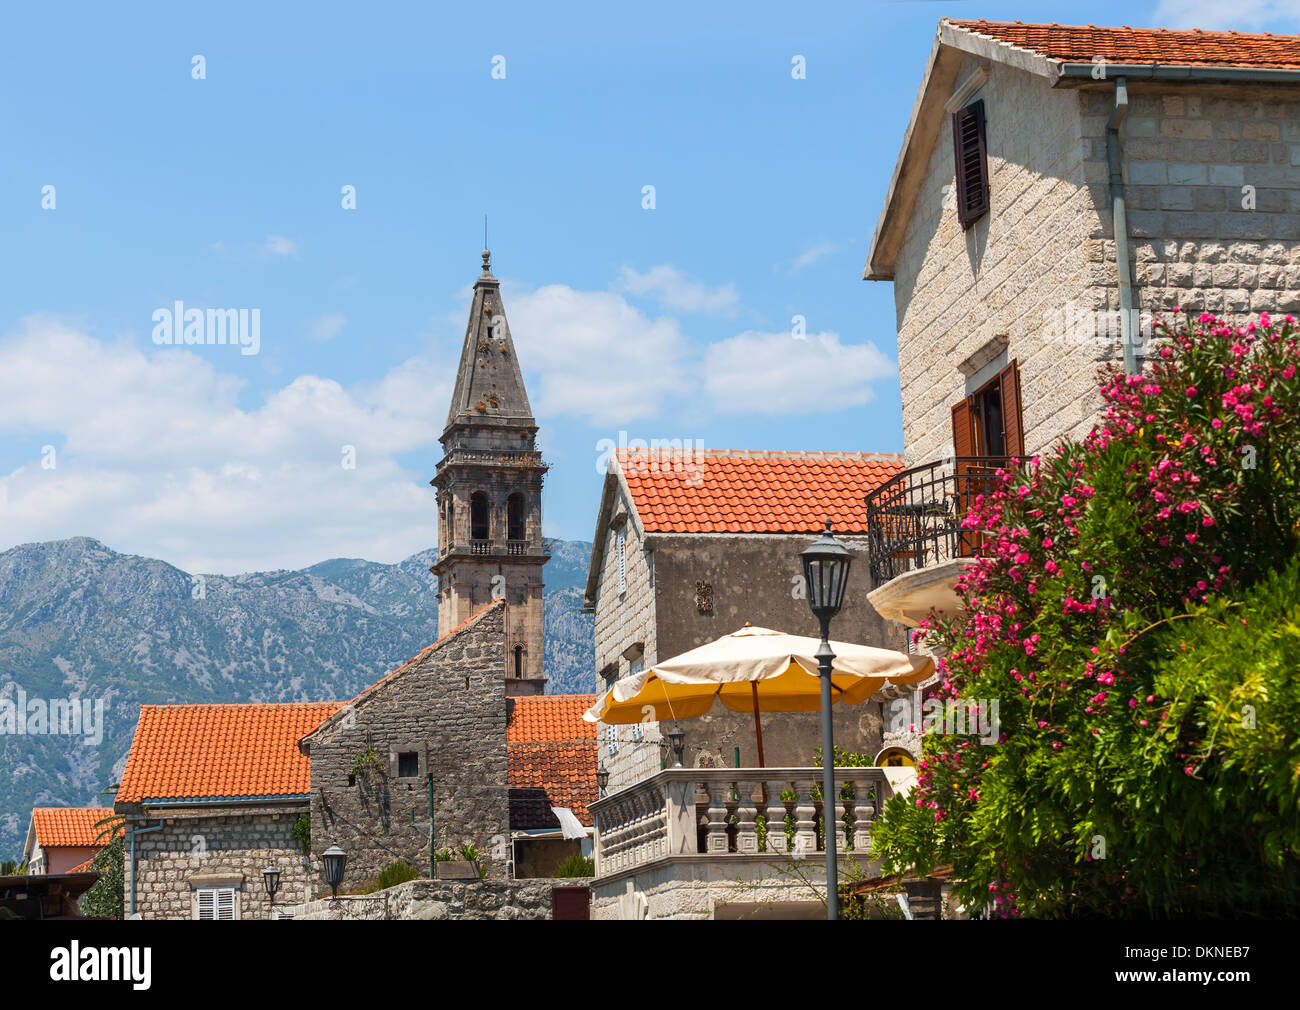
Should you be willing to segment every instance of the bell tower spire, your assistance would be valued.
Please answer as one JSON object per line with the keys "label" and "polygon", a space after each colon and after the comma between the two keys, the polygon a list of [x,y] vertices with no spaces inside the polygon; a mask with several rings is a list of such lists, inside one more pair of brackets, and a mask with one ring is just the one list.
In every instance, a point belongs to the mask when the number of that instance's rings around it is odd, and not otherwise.
{"label": "bell tower spire", "polygon": [[542,568],[548,559],[541,533],[541,493],[546,467],[536,446],[537,425],[531,411],[496,277],[492,276],[490,251],[484,249],[446,424],[440,440],[443,454],[431,483],[437,491],[438,560],[429,568],[438,578],[438,623],[442,635],[497,598],[506,600],[506,694],[541,694],[544,689],[543,651]]}

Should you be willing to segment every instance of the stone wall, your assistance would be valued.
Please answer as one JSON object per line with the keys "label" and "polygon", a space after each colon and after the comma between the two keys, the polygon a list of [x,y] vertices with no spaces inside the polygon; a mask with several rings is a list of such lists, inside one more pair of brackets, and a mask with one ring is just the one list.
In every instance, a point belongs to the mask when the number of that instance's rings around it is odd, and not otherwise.
{"label": "stone wall", "polygon": [[[794,595],[803,573],[799,553],[815,539],[814,535],[676,536],[657,534],[653,539],[656,580],[654,609],[662,658],[677,655],[750,625],[817,638],[821,630],[804,597]],[[740,747],[740,767],[758,766],[753,713],[733,713],[716,706],[706,717],[684,721],[687,766],[735,766],[735,748]],[[832,623],[831,638],[905,651],[904,629],[882,619],[866,598],[870,588],[869,567],[864,541],[846,536],[840,539],[855,552],[842,610]],[[770,766],[810,766],[821,740],[819,711],[799,713],[768,713],[761,715],[765,763]],[[881,745],[880,705],[870,702],[855,706],[834,706],[835,742],[853,752],[876,754]],[[701,614],[694,600],[698,581],[708,582],[713,590],[713,612]]]}
{"label": "stone wall", "polygon": [[[815,858],[803,860],[796,870],[792,859],[783,864],[745,856],[670,856],[646,867],[594,881],[592,888],[592,919],[609,920],[636,919],[795,918],[825,918],[825,878],[824,857],[818,852]],[[840,858],[840,882],[847,880],[850,869],[848,859]]]}
{"label": "stone wall", "polygon": [[[1061,435],[1087,431],[1095,408],[1092,380],[1098,361],[1109,356],[1096,347],[1050,347],[1040,335],[1044,316],[1085,295],[1088,279],[1085,243],[1096,235],[1096,214],[1086,182],[1106,183],[1104,164],[1086,167],[1077,91],[1051,90],[1040,77],[994,62],[987,82],[975,97],[985,100],[991,211],[965,231],[956,218],[951,118],[944,116],[899,252],[895,276],[900,375],[906,464],[912,466],[949,456],[952,440],[951,407],[1012,358],[1020,363],[1026,450],[1037,450]],[[957,366],[979,355],[1004,333],[1008,344],[969,380]],[[983,62],[967,54],[955,77],[961,82]]]}
{"label": "stone wall", "polygon": [[[1105,129],[1114,100],[1113,81],[1055,90],[1035,75],[995,62],[979,96],[986,104],[991,211],[966,232],[956,220],[951,122],[943,121],[899,254],[895,280],[905,452],[909,467],[944,457],[952,441],[950,408],[1012,359],[1019,363],[1026,451],[1040,452],[1060,438],[1086,435],[1100,409],[1095,376],[1100,363],[1123,359],[1114,316],[1119,307]],[[1175,307],[1229,313],[1300,309],[1300,194],[1294,182],[1300,170],[1300,88],[1278,86],[1153,86],[1130,81],[1130,111],[1122,142],[1136,301],[1142,312],[1161,314]],[[963,81],[981,62],[967,55],[955,78]],[[1254,209],[1243,209],[1243,186],[1253,186]]]}
{"label": "stone wall", "polygon": [[[128,835],[131,827],[150,827],[162,820],[163,829],[136,835],[137,911],[146,919],[196,919],[195,892],[200,887],[234,887],[237,919],[268,919],[270,906],[264,889],[262,871],[271,862],[282,872],[276,906],[305,901],[320,882],[319,863],[307,859],[292,838],[292,828],[306,804],[215,809],[184,808],[127,819]],[[124,908],[130,909],[131,879],[130,841],[125,854]]]}
{"label": "stone wall", "polygon": [[325,898],[307,903],[293,910],[295,919],[310,920],[460,920],[465,919],[544,920],[552,918],[552,886],[578,886],[591,884],[587,878],[542,881],[491,880],[472,882],[414,880],[371,895],[341,896],[336,900]]}
{"label": "stone wall", "polygon": [[[503,605],[496,605],[361,696],[326,722],[303,742],[311,760],[313,857],[335,842],[349,854],[341,890],[348,890],[376,877],[381,868],[401,860],[423,869],[428,867],[428,827],[427,774],[433,772],[435,846],[440,849],[472,843],[480,850],[482,863],[498,874],[508,856],[507,725],[505,690],[500,673],[504,659]],[[399,754],[417,754],[417,775],[400,776]],[[357,765],[357,756],[373,749],[379,766]]]}
{"label": "stone wall", "polygon": [[[618,679],[629,674],[631,661],[623,652],[637,642],[643,643],[645,666],[652,666],[660,657],[655,616],[655,575],[653,554],[646,550],[644,536],[630,517],[626,493],[620,481],[613,506],[612,519],[604,547],[603,564],[598,585],[594,622],[596,666],[593,690],[599,695],[607,686],[601,674],[612,666]],[[610,771],[609,790],[614,792],[660,770],[660,735],[657,725],[609,727],[601,723],[598,733],[598,762]],[[621,528],[626,534],[626,594],[618,593],[617,535]],[[611,753],[610,733],[616,734]]]}

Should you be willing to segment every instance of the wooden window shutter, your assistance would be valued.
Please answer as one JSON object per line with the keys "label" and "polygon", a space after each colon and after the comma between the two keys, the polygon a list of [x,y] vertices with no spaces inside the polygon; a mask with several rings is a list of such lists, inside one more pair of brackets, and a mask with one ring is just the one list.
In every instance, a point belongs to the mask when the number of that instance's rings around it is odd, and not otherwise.
{"label": "wooden window shutter", "polygon": [[968,457],[977,455],[975,431],[975,416],[972,407],[972,400],[969,396],[951,407],[954,457]]}
{"label": "wooden window shutter", "polygon": [[197,891],[197,906],[198,918],[201,920],[210,920],[215,918],[215,891],[208,889],[201,889]]}
{"label": "wooden window shutter", "polygon": [[1024,457],[1025,451],[1018,365],[1013,359],[999,375],[1003,421],[1005,453],[1009,456]]}
{"label": "wooden window shutter", "polygon": [[981,99],[953,113],[952,122],[958,218],[963,228],[967,229],[989,210],[989,189],[984,104]]}

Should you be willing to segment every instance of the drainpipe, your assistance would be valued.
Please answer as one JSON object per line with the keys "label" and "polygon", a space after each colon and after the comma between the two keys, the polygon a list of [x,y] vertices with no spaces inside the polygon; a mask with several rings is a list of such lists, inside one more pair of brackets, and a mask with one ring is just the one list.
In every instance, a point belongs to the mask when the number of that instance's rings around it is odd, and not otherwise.
{"label": "drainpipe", "polygon": [[1115,81],[1115,103],[1107,125],[1107,155],[1113,216],[1113,230],[1116,246],[1120,317],[1125,373],[1136,374],[1137,370],[1134,336],[1133,296],[1129,250],[1129,238],[1122,172],[1122,151],[1120,141],[1120,132],[1128,112],[1128,102],[1126,78],[1120,75]]}
{"label": "drainpipe", "polygon": [[134,827],[129,831],[131,881],[129,907],[128,915],[134,915],[136,911],[136,890],[137,874],[135,838],[138,833],[147,833],[159,830],[164,826],[164,821],[160,820],[155,826],[139,828]]}

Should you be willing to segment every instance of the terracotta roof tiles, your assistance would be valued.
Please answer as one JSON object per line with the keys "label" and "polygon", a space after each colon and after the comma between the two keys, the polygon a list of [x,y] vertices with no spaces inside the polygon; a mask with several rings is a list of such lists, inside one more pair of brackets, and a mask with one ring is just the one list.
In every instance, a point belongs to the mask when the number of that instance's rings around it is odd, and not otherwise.
{"label": "terracotta roof tiles", "polygon": [[121,802],[141,802],[185,799],[297,797],[310,794],[310,763],[297,747],[298,741],[342,706],[340,702],[317,703],[255,704],[143,705],[117,798]]}
{"label": "terracotta roof tiles", "polygon": [[595,695],[538,695],[514,698],[507,732],[508,778],[512,802],[511,826],[516,829],[559,826],[548,808],[555,806],[569,808],[586,827],[593,823],[586,806],[597,798],[597,725],[582,720],[582,714],[595,703]]}
{"label": "terracotta roof tiles", "polygon": [[1118,64],[1156,64],[1182,66],[1300,69],[1300,36],[1251,33],[1155,29],[1066,25],[957,19],[947,19],[956,27],[1062,62],[1092,62],[1097,56]]}
{"label": "terracotta roof tiles", "polygon": [[866,532],[865,494],[902,471],[902,455],[846,452],[704,451],[620,450],[616,456],[646,532],[683,533],[815,533],[822,530],[828,517],[838,533]]}
{"label": "terracotta roof tiles", "polygon": [[[56,847],[79,847],[102,846],[110,840],[108,836],[98,837],[107,826],[96,827],[98,823],[114,816],[112,808],[91,808],[33,808],[32,815],[37,841],[43,848]],[[120,825],[114,834],[121,834]]]}

